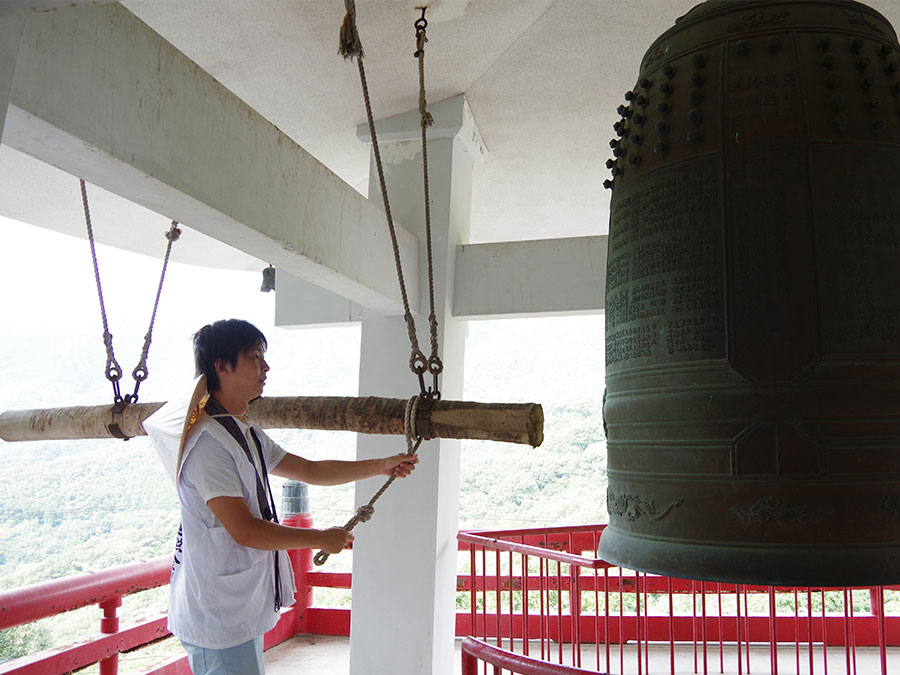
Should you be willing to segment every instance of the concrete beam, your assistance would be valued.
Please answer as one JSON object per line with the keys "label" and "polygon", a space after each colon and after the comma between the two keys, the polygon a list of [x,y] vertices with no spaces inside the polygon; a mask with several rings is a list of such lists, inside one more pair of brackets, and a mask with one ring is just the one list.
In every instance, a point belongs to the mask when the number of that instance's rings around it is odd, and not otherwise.
{"label": "concrete beam", "polygon": [[479,319],[597,313],[604,310],[608,236],[602,236],[463,245],[457,249],[453,314],[457,319]]}
{"label": "concrete beam", "polygon": [[346,299],[286,273],[282,270],[277,270],[276,277],[275,325],[285,328],[312,328],[347,325],[361,321],[365,308]]}
{"label": "concrete beam", "polygon": [[[453,318],[460,319],[524,318],[544,316],[598,313],[604,311],[608,236],[586,237],[461,245],[456,247],[453,300]],[[362,307],[284,274],[278,277],[279,296],[276,301],[276,325],[290,327],[337,325],[358,322],[362,317]]]}
{"label": "concrete beam", "polygon": [[[11,89],[4,143],[226,243],[313,284],[388,316],[402,313],[391,248],[382,212],[118,3],[27,15]],[[418,241],[411,233],[398,228],[401,257],[407,279],[417,279]],[[410,283],[410,305],[418,307],[417,283]]]}
{"label": "concrete beam", "polygon": [[[428,104],[427,108],[433,119],[433,124],[427,128],[427,137],[429,142],[441,139],[455,139],[474,166],[483,165],[487,160],[488,153],[467,100],[463,93],[446,99]],[[401,141],[420,142],[420,114],[417,109],[378,120],[376,126],[376,132],[380,141],[386,143]],[[357,137],[367,144],[372,142],[370,131],[367,123],[358,125]]]}
{"label": "concrete beam", "polygon": [[24,22],[22,17],[4,17],[0,12],[0,139],[2,139],[12,84]]}
{"label": "concrete beam", "polygon": [[37,12],[50,11],[61,8],[69,8],[79,6],[84,6],[105,4],[117,1],[115,0],[3,0],[0,3],[0,18],[17,14],[21,14],[31,12]]}

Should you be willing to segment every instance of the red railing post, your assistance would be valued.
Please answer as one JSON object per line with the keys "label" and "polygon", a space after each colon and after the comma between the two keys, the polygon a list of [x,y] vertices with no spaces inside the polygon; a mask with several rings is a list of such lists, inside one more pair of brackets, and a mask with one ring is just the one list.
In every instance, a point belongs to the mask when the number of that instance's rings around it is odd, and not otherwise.
{"label": "red railing post", "polygon": [[569,597],[571,629],[572,633],[571,637],[573,666],[581,667],[581,615],[582,611],[581,604],[581,590],[580,577],[581,567],[575,564],[569,564]]}
{"label": "red railing post", "polygon": [[[295,614],[294,634],[308,633],[308,621],[309,609],[313,603],[313,594],[308,575],[312,568],[312,548],[288,550],[288,552],[295,579],[296,590],[294,610]],[[296,481],[286,481],[282,489],[282,525],[299,528],[312,528],[313,520],[310,510],[307,484]]]}
{"label": "red railing post", "polygon": [[462,667],[461,671],[462,675],[477,675],[477,660],[475,656],[464,650],[462,652]]}
{"label": "red railing post", "polygon": [[877,617],[878,623],[878,629],[879,649],[882,673],[883,675],[887,675],[887,665],[886,642],[884,605],[884,590],[883,586],[870,588],[872,613]]}
{"label": "red railing post", "polygon": [[768,587],[769,605],[769,634],[771,671],[772,675],[778,675],[777,643],[776,618],[777,609],[776,604],[775,587]]}
{"label": "red railing post", "polygon": [[470,561],[470,601],[471,635],[476,636],[479,634],[477,628],[477,590],[476,586],[477,582],[477,564],[475,546],[469,543]]}
{"label": "red railing post", "polygon": [[[119,619],[117,615],[117,610],[122,604],[122,600],[121,596],[115,596],[105,601],[98,604],[103,611],[103,616],[100,622],[100,632],[103,634],[113,634],[119,632]],[[100,661],[99,666],[99,671],[100,675],[117,675],[118,671],[118,650],[116,649],[110,656]]]}

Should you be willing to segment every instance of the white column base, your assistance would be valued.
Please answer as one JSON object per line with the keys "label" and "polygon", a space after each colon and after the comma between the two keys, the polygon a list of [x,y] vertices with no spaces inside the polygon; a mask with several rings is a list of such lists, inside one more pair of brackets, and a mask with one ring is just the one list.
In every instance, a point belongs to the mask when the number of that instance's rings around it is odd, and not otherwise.
{"label": "white column base", "polygon": [[[459,441],[443,440],[424,441],[418,452],[420,463],[410,478],[395,481],[376,503],[372,520],[357,527],[354,549],[350,671],[354,674],[387,673],[415,675],[452,673],[455,609],[452,600],[455,587],[459,454]],[[418,381],[406,366],[409,350],[406,328],[402,318],[364,318],[362,323],[360,396],[377,395],[405,398],[418,394]],[[357,447],[358,459],[386,456],[407,451],[404,438],[360,435]],[[379,477],[357,483],[356,505],[367,503],[386,479]]]}

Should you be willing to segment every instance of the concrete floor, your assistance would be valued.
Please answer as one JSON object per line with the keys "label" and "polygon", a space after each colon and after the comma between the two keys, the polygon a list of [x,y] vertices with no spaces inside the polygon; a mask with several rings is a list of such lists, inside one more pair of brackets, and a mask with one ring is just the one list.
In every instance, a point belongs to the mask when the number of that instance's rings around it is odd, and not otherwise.
{"label": "concrete floor", "polygon": [[[349,675],[349,638],[305,635],[293,638],[267,651],[265,657],[267,675]],[[727,644],[723,649],[724,669],[720,668],[719,647],[715,645],[707,648],[707,669],[703,668],[702,650],[698,652],[696,671],[694,665],[694,650],[692,646],[678,646],[675,651],[676,673],[738,673],[736,647]],[[882,672],[879,650],[875,648],[857,648],[848,670],[846,651],[841,647],[828,647],[828,675],[877,675]],[[801,646],[799,657],[799,669],[796,647],[791,644],[778,645],[778,675],[810,675],[809,652]],[[634,674],[639,673],[636,651],[634,645],[626,645],[620,652],[619,645],[610,645],[610,662],[609,673]],[[662,675],[670,673],[670,655],[668,645],[652,645],[649,650],[649,666],[642,660],[640,672],[644,675]],[[763,674],[772,672],[768,645],[752,645],[751,649],[749,673]],[[595,645],[582,646],[582,669],[596,670],[597,656]],[[891,648],[887,654],[887,673],[900,673],[900,648]],[[826,672],[821,648],[813,651],[813,675]],[[456,640],[454,673],[461,673],[460,640]],[[562,661],[571,664],[572,646],[565,643],[562,647]],[[606,647],[600,644],[600,672],[606,672]],[[559,645],[552,643],[549,661],[559,662]],[[534,656],[540,656],[540,643],[531,643],[529,652]],[[747,673],[745,649],[742,654],[741,673]],[[517,641],[515,651],[521,652],[521,643]],[[370,675],[385,675],[374,671]]]}
{"label": "concrete floor", "polygon": [[[300,673],[307,675],[349,675],[349,637],[340,637],[303,635],[292,638],[272,648],[265,652],[266,675],[296,675]],[[460,641],[456,640],[454,673],[461,673]],[[373,671],[372,675],[381,675]]]}

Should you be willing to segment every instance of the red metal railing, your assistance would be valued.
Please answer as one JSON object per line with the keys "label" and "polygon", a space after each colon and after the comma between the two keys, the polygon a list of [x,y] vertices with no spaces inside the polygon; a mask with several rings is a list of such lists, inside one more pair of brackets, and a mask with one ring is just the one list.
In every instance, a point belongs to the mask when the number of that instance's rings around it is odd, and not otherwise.
{"label": "red metal railing", "polygon": [[119,653],[158,640],[168,634],[165,616],[158,616],[120,630],[117,609],[121,604],[123,596],[168,584],[171,558],[163,557],[148,561],[133,563],[101,572],[84,574],[51,581],[0,594],[0,631],[95,603],[104,612],[100,622],[100,635],[80,644],[49,650],[0,665],[0,673],[14,673],[24,675],[68,672],[99,662],[101,675],[116,675]]}
{"label": "red metal railing", "polygon": [[900,645],[900,605],[892,614],[886,611],[885,594],[900,600],[899,586],[858,589],[780,588],[682,580],[616,568],[595,556],[604,525],[524,530],[461,532],[458,539],[468,552],[470,635],[492,640],[498,648],[548,662],[564,663],[610,673],[661,671],[673,673],[743,672],[798,673],[859,672],[888,672],[888,646]]}
{"label": "red metal railing", "polygon": [[[169,555],[96,572],[72,576],[0,593],[0,631],[91,605],[96,605],[102,610],[100,633],[74,645],[50,649],[0,664],[0,675],[55,675],[67,673],[99,662],[99,675],[117,675],[119,654],[144,647],[170,635],[166,625],[166,614],[143,619],[124,628],[120,627],[117,610],[125,596],[169,584],[172,561]],[[299,588],[293,606],[283,611],[278,624],[265,635],[264,645],[266,649],[306,630],[307,609],[311,600],[311,589],[305,581],[306,572],[311,566],[311,551],[289,551]],[[151,668],[145,675],[191,675],[186,657],[183,652]],[[298,527],[310,527],[313,519],[307,514],[285,516],[282,523]]]}
{"label": "red metal railing", "polygon": [[494,647],[482,641],[466,636],[461,645],[462,667],[462,675],[477,675],[479,662],[494,666],[495,672],[501,668],[520,675],[572,675],[587,674],[592,672],[573,667],[538,661]]}
{"label": "red metal railing", "polygon": [[[459,533],[460,571],[457,581],[458,599],[469,606],[456,613],[456,635],[477,637],[514,656],[519,668],[528,660],[593,669],[586,672],[630,673],[661,672],[731,672],[810,673],[888,672],[891,656],[899,660],[894,670],[900,674],[900,652],[890,655],[887,648],[900,645],[900,586],[859,589],[780,588],[688,581],[618,569],[594,556],[604,525],[588,526]],[[48,650],[0,665],[0,675],[56,675],[99,662],[101,675],[116,675],[119,655],[168,636],[163,614],[120,627],[117,612],[123,596],[168,584],[171,559],[163,557],[91,574],[85,574],[0,593],[0,630],[89,605],[101,608],[100,632],[77,644]],[[283,611],[279,624],[265,636],[266,649],[298,633],[349,636],[350,610],[313,605],[314,588],[351,588],[351,573],[319,572],[311,568],[311,551],[290,551],[298,586],[295,606]],[[182,653],[156,666],[146,674],[188,675],[186,657]],[[295,526],[312,526],[311,517],[302,514],[285,520]]]}

